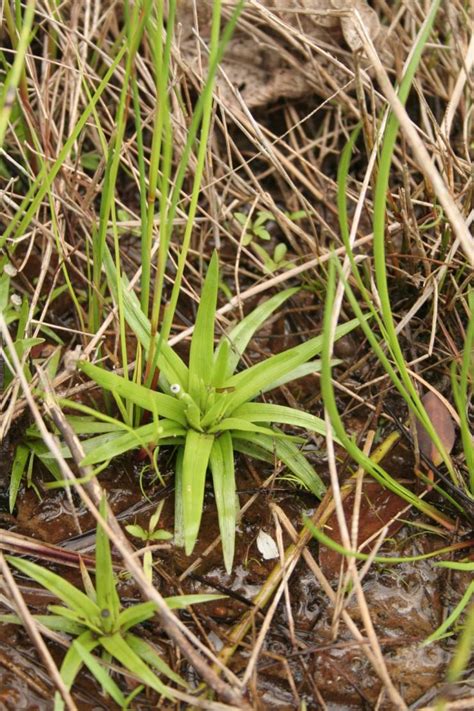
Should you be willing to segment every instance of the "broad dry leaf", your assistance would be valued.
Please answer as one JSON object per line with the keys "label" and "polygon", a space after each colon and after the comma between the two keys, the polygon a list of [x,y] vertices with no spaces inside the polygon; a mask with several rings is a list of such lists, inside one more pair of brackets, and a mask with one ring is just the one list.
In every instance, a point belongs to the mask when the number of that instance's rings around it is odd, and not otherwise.
{"label": "broad dry leaf", "polygon": [[[446,406],[438,395],[429,390],[422,399],[423,404],[432,424],[447,452],[450,453],[453,447],[455,440],[455,430],[453,420]],[[442,463],[442,458],[440,453],[433,443],[426,429],[417,421],[416,425],[419,449],[432,462],[434,466],[438,466]]]}
{"label": "broad dry leaf", "polygon": [[[387,51],[386,30],[380,24],[377,14],[368,4],[367,0],[262,0],[257,3],[246,3],[244,15],[239,22],[235,33],[227,47],[217,80],[217,91],[224,104],[233,108],[239,108],[239,98],[250,108],[260,107],[281,98],[296,99],[311,93],[327,98],[349,81],[353,75],[351,50],[359,50],[360,42],[354,23],[353,11],[357,10],[368,33],[386,63],[391,64],[391,53]],[[180,24],[180,53],[186,64],[199,76],[205,74],[208,59],[197,37],[208,38],[212,5],[211,1],[179,0],[178,17]],[[224,4],[233,6],[233,2]]]}
{"label": "broad dry leaf", "polygon": [[[404,524],[395,517],[406,508],[407,502],[375,481],[368,480],[364,483],[359,515],[357,547],[360,548],[362,544],[382,530],[385,526],[389,526],[387,536],[393,536]],[[324,574],[331,579],[335,578],[339,573],[343,555],[323,545],[319,546],[319,563]],[[342,545],[342,540],[336,514],[333,513],[327,523],[325,529],[325,533],[338,543]],[[354,492],[352,492],[343,503],[347,525],[351,530],[354,504]],[[362,549],[366,553],[370,552],[372,545],[368,544]]]}

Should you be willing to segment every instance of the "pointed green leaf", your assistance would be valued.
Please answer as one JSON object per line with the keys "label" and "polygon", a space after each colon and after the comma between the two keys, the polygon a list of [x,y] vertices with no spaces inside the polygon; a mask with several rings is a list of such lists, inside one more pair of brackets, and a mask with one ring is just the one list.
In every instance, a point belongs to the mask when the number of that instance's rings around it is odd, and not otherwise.
{"label": "pointed green leaf", "polygon": [[[75,679],[83,664],[82,660],[76,648],[72,645],[67,652],[63,660],[60,671],[64,683],[67,689],[70,690],[75,680]],[[90,652],[98,646],[99,642],[94,636],[92,632],[88,630],[78,637],[76,641],[85,649]],[[64,702],[58,691],[55,693],[55,700],[54,711],[63,711],[64,707]]]}
{"label": "pointed green leaf", "polygon": [[[43,625],[52,631],[61,632],[75,636],[77,636],[84,632],[84,625],[66,619],[61,615],[47,614],[49,615],[34,615],[34,620]],[[18,615],[10,614],[6,614],[4,615],[0,615],[0,622],[7,624],[14,624],[23,625],[23,621]]]}
{"label": "pointed green leaf", "polygon": [[62,577],[34,563],[24,559],[16,558],[12,556],[6,556],[9,563],[48,590],[85,619],[97,622],[100,618],[100,608],[94,603],[83,593],[72,585]]}
{"label": "pointed green leaf", "polygon": [[171,690],[166,687],[160,680],[133,650],[130,646],[119,634],[116,633],[110,636],[104,636],[99,638],[99,642],[110,655],[116,659],[127,669],[137,676],[146,685],[154,689],[168,699],[172,699]]}
{"label": "pointed green leaf", "polygon": [[193,430],[189,430],[186,435],[182,473],[182,497],[185,551],[186,555],[190,555],[194,548],[198,534],[202,514],[206,474],[211,450],[214,440],[214,436],[197,432]]}
{"label": "pointed green leaf", "polygon": [[[321,368],[321,360],[313,360],[298,366],[288,373],[268,384],[262,391],[264,393],[272,390],[285,384],[306,376],[312,374],[320,372]],[[339,359],[334,359],[330,362],[333,367],[343,362]]]}
{"label": "pointed green leaf", "polygon": [[161,658],[155,649],[151,644],[131,633],[127,633],[125,636],[125,641],[134,652],[145,662],[149,665],[155,668],[161,673],[177,684],[182,686],[186,686],[185,680],[170,668],[168,664]]}
{"label": "pointed green leaf", "polygon": [[[100,609],[104,629],[114,629],[117,622],[120,608],[120,601],[115,584],[112,558],[109,538],[101,525],[98,525],[96,535],[96,582],[97,604]],[[107,507],[105,495],[100,504],[100,512],[105,521],[107,518]]]}
{"label": "pointed green leaf", "polygon": [[24,474],[28,458],[31,453],[30,449],[24,444],[19,444],[16,449],[11,471],[9,491],[9,510],[11,514],[15,506],[16,500],[21,482]]}
{"label": "pointed green leaf", "polygon": [[[230,393],[225,412],[231,412],[240,405],[254,398],[274,381],[284,376],[319,353],[322,349],[323,339],[320,335],[301,344],[269,358],[233,376],[225,382],[225,387],[235,387],[235,392]],[[350,332],[360,324],[359,319],[354,319],[336,328],[336,339]]]}
{"label": "pointed green leaf", "polygon": [[125,631],[138,624],[153,617],[157,608],[156,603],[149,601],[136,604],[120,612],[118,619],[118,622],[120,629]]}
{"label": "pointed green leaf", "polygon": [[221,341],[215,353],[211,383],[214,388],[220,388],[228,376],[229,361],[230,355],[230,343],[224,335],[224,340]]}
{"label": "pointed green leaf", "polygon": [[71,623],[80,629],[80,633],[84,632],[86,627],[92,631],[100,634],[102,630],[96,619],[92,620],[89,618],[84,618],[84,615],[72,609],[58,605],[50,604],[47,609],[52,613],[51,617],[55,616],[62,617],[66,625]]}
{"label": "pointed green leaf", "polygon": [[262,324],[266,322],[270,315],[285,301],[299,291],[299,288],[290,288],[277,294],[258,306],[235,326],[228,334],[223,337],[216,351],[216,358],[219,358],[222,347],[225,340],[230,344],[230,351],[226,373],[228,378],[232,375],[247,346],[254,334]]}
{"label": "pointed green leaf", "polygon": [[291,439],[299,439],[292,435],[286,434],[277,430],[274,430],[268,427],[264,427],[253,423],[247,419],[234,417],[230,417],[223,420],[207,431],[211,434],[216,434],[221,432],[232,431],[254,432],[263,434],[278,438]]}
{"label": "pointed green leaf", "polygon": [[[144,348],[148,351],[150,347],[150,340],[151,328],[150,321],[141,309],[140,302],[134,291],[128,289],[128,281],[125,275],[122,275],[122,282],[118,281],[116,266],[107,246],[104,252],[104,264],[110,289],[117,304],[117,284],[118,282],[122,297],[125,317],[128,324]],[[186,391],[188,387],[188,368],[174,350],[166,343],[161,342],[159,355],[157,364],[160,371],[164,373],[169,383],[177,383]],[[156,344],[158,345],[159,336],[156,336]]]}
{"label": "pointed green leaf", "polygon": [[89,652],[86,647],[77,640],[74,640],[73,646],[81,660],[88,668],[91,673],[110,697],[114,700],[116,704],[124,708],[126,701],[123,694],[115,682],[113,681],[108,672],[100,663],[98,659]]}
{"label": "pointed green leaf", "polygon": [[184,547],[184,531],[183,508],[183,469],[184,447],[179,447],[176,457],[175,466],[175,500],[174,523],[174,541],[176,546],[180,547]]}
{"label": "pointed green leaf", "polygon": [[290,407],[261,403],[247,403],[237,408],[233,413],[233,417],[237,417],[252,422],[260,422],[283,423],[303,428],[324,436],[326,435],[326,424],[324,420],[304,411],[294,409]]}
{"label": "pointed green leaf", "polygon": [[160,417],[164,417],[185,425],[186,421],[184,410],[184,404],[172,396],[156,392],[152,390],[85,361],[82,361],[78,366],[85,374],[96,382],[102,387],[125,399],[138,405],[143,408],[152,412]]}
{"label": "pointed green leaf", "polygon": [[316,496],[320,498],[325,494],[326,487],[316,472],[293,442],[285,440],[271,438],[265,435],[248,433],[241,433],[233,436],[234,448],[240,450],[240,441],[254,445],[270,453],[274,453],[275,457],[283,462],[304,485]]}
{"label": "pointed green leaf", "polygon": [[228,596],[214,593],[199,593],[197,594],[185,594],[177,596],[172,596],[165,598],[166,603],[170,609],[184,609],[190,605],[197,604],[202,604],[208,602],[212,602],[219,599],[223,599]]}
{"label": "pointed green leaf", "polygon": [[160,420],[159,423],[151,423],[130,431],[125,434],[116,433],[116,432],[83,441],[83,446],[86,456],[82,462],[82,466],[87,466],[97,464],[111,459],[123,453],[139,447],[145,447],[151,444],[156,444],[163,438],[167,439],[184,436],[186,430],[172,421],[168,420]]}
{"label": "pointed green leaf", "polygon": [[234,456],[231,434],[225,432],[214,441],[210,456],[210,464],[216,501],[224,560],[227,573],[231,574],[235,547],[235,536],[238,504],[235,485]]}
{"label": "pointed green leaf", "polygon": [[189,393],[194,400],[202,406],[204,405],[204,396],[201,383],[205,386],[209,385],[211,380],[214,345],[214,338],[215,316],[217,301],[218,284],[219,278],[217,253],[214,252],[210,262],[202,290],[195,326],[191,341],[189,364]]}

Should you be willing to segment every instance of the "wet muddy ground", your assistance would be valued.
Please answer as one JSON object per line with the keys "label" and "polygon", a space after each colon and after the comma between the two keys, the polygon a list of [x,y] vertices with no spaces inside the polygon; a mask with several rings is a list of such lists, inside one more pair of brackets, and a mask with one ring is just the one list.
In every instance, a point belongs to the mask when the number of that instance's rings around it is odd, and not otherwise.
{"label": "wet muddy ground", "polygon": [[[326,709],[393,709],[361,646],[335,614],[334,607],[305,560],[300,560],[289,581],[289,608],[282,599],[267,634],[250,687],[255,709]],[[182,618],[219,653],[233,627],[252,606],[252,602],[274,566],[274,560],[264,560],[255,542],[261,529],[275,537],[275,524],[271,504],[279,505],[298,531],[304,515],[312,515],[317,502],[306,493],[296,491],[279,479],[263,490],[260,484],[272,474],[272,469],[239,458],[238,485],[241,505],[252,500],[239,525],[233,574],[225,574],[219,544],[208,550],[219,532],[212,493],[207,494],[200,538],[192,559],[169,544],[155,554],[154,583],[164,595],[186,592],[225,592],[228,597],[181,613]],[[466,588],[468,576],[433,567],[431,560],[393,566],[373,564],[362,584],[390,676],[411,709],[429,705],[439,698],[466,698],[474,692],[467,682],[448,689],[443,682],[453,643],[449,640],[423,647],[421,642],[435,630]],[[91,565],[94,552],[94,532],[92,517],[78,505],[77,515],[83,534],[78,534],[69,511],[69,501],[64,492],[43,491],[41,501],[33,489],[22,491],[14,516],[2,512],[3,529],[82,554]],[[52,685],[22,627],[0,624],[0,709],[51,709]],[[138,523],[145,528],[163,492],[157,484],[146,487],[151,501],[146,501],[137,485],[139,465],[134,457],[124,458],[100,478],[122,523]],[[429,534],[410,525],[410,512],[401,514],[403,521],[393,525],[389,537],[379,552],[411,556],[444,546],[452,537]],[[367,539],[405,506],[369,480],[364,489],[359,541]],[[79,709],[110,709],[116,706],[104,697],[91,677],[83,671],[73,693]],[[179,660],[160,632],[159,623],[143,624],[143,636],[156,643],[171,665],[192,684],[198,683],[191,669]],[[312,542],[307,549],[336,592],[340,571],[340,556]],[[266,610],[255,615],[254,627],[228,665],[237,675],[245,670]],[[22,590],[32,612],[43,612],[53,598],[22,579]],[[413,463],[407,450],[399,444],[384,463],[406,478]],[[116,559],[123,604],[139,599],[137,589],[120,573],[120,561]],[[159,528],[173,529],[173,498],[170,484]],[[134,702],[133,709],[169,708],[153,696],[140,695]],[[80,586],[80,577],[76,567],[54,564],[52,569]],[[356,624],[362,623],[356,597],[351,595],[344,608]],[[64,652],[56,642],[50,646],[58,663]],[[2,595],[2,611],[10,611]],[[288,535],[282,534],[285,545],[290,542]],[[350,512],[351,500],[346,500],[346,510]]]}

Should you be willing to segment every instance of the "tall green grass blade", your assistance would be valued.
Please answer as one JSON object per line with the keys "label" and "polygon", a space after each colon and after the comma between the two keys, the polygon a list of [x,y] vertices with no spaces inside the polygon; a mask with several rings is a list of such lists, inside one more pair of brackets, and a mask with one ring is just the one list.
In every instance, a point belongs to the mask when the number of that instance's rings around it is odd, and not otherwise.
{"label": "tall green grass blade", "polygon": [[227,573],[230,574],[232,569],[235,547],[235,535],[238,506],[235,482],[234,461],[234,454],[231,434],[226,432],[214,440],[210,456],[210,466],[212,474],[214,491],[218,513],[219,525],[224,561]]}
{"label": "tall green grass blade", "polygon": [[23,477],[28,459],[31,453],[30,449],[25,444],[19,444],[16,449],[11,471],[9,490],[9,509],[11,514],[13,512],[21,482]]}
{"label": "tall green grass blade", "polygon": [[464,624],[464,628],[461,633],[452,659],[449,665],[447,675],[447,681],[454,684],[461,676],[464,670],[468,668],[469,662],[472,655],[474,635],[474,605],[471,605],[466,614],[466,618]]}
{"label": "tall green grass blade", "polygon": [[164,3],[154,4],[156,11],[155,21],[149,16],[147,26],[150,37],[150,45],[153,49],[153,63],[157,103],[153,132],[148,179],[146,230],[142,242],[141,304],[143,313],[148,316],[151,278],[151,259],[155,205],[159,174],[160,162],[162,176],[160,182],[160,239],[158,264],[151,317],[152,333],[157,333],[159,310],[161,305],[168,244],[165,235],[166,231],[172,157],[172,133],[168,89],[170,81],[170,68],[171,44],[174,30],[176,7],[176,0],[172,0],[168,3],[166,23],[166,37],[163,45],[164,13]]}
{"label": "tall green grass blade", "polygon": [[335,286],[335,256],[329,262],[323,332],[324,345],[322,355],[322,369],[321,386],[324,404],[337,437],[351,457],[368,473],[372,476],[382,485],[386,487],[420,510],[437,520],[443,520],[443,518],[435,508],[418,497],[392,477],[379,465],[371,461],[369,457],[362,452],[353,439],[348,436],[346,432],[338,410],[332,382],[329,335],[333,313]]}
{"label": "tall green grass blade", "polygon": [[71,133],[53,164],[48,170],[42,169],[39,173],[36,180],[28,191],[14,217],[8,224],[3,234],[0,238],[0,249],[9,238],[15,239],[26,232],[30,223],[43,199],[51,188],[52,184],[93,111],[126,51],[126,47],[124,45],[119,51],[104,76],[97,89],[84,109]]}
{"label": "tall green grass blade", "polygon": [[457,368],[456,363],[452,363],[451,374],[451,381],[453,394],[460,419],[460,427],[464,454],[469,475],[470,489],[471,495],[474,495],[474,443],[473,436],[470,430],[470,425],[468,417],[468,411],[470,400],[474,386],[474,289],[470,289],[468,296],[468,305],[470,313],[469,321],[467,326],[462,358],[461,369],[458,384]]}
{"label": "tall green grass blade", "polygon": [[0,94],[0,147],[2,147],[10,116],[16,100],[16,94],[24,68],[25,58],[32,36],[32,29],[36,2],[33,0],[28,0],[24,14],[20,34],[15,49],[15,57],[12,65],[8,73],[3,82],[3,89]]}
{"label": "tall green grass blade", "polygon": [[471,581],[467,589],[459,602],[440,626],[424,641],[423,645],[427,645],[442,638],[449,629],[460,616],[473,597],[474,595],[474,581]]}
{"label": "tall green grass blade", "polygon": [[178,259],[178,267],[169,304],[162,326],[162,340],[167,342],[181,289],[182,280],[195,219],[207,150],[207,145],[212,113],[212,94],[217,71],[227,45],[233,33],[239,16],[244,5],[244,0],[239,0],[232,12],[230,18],[223,31],[219,42],[221,10],[221,0],[216,0],[213,4],[213,8],[211,28],[211,43],[207,79],[199,95],[188,132],[186,142],[177,172],[171,197],[167,223],[169,232],[166,236],[166,243],[169,244],[170,237],[183,183],[191,155],[191,151],[194,145],[200,128],[200,140],[192,190],[190,205],[188,209],[187,220],[180,253]]}
{"label": "tall green grass blade", "polygon": [[[453,469],[450,458],[422,404],[408,372],[403,354],[398,340],[391,307],[388,285],[385,246],[386,203],[393,155],[399,128],[399,122],[395,114],[391,113],[388,120],[381,152],[374,197],[374,214],[373,218],[375,279],[380,300],[382,316],[389,344],[399,371],[401,379],[412,400],[414,413],[426,429],[447,466],[454,483],[459,484]],[[441,0],[434,0],[413,49],[412,54],[398,92],[400,101],[404,104],[408,97],[423,50],[428,40]]]}
{"label": "tall green grass blade", "polygon": [[[108,249],[106,249],[104,255],[104,263],[109,287],[111,291],[115,302],[118,303],[118,292],[121,291],[125,318],[128,324],[147,353],[150,349],[151,331],[150,321],[141,310],[140,303],[135,293],[127,288],[128,282],[124,274],[118,282],[116,267]],[[161,341],[157,363],[158,367],[165,375],[169,383],[178,383],[185,392],[188,388],[188,368],[181,359],[166,342]],[[158,343],[158,336],[155,343]]]}

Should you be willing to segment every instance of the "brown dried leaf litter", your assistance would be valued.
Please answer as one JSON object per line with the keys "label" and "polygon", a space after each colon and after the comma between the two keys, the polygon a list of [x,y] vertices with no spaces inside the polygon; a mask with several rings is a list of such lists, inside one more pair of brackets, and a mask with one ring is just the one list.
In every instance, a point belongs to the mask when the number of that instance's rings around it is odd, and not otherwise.
{"label": "brown dried leaf litter", "polygon": [[[294,99],[302,97],[309,91],[326,99],[352,79],[352,53],[359,49],[360,42],[352,14],[357,10],[367,31],[381,56],[390,64],[390,55],[387,51],[387,31],[381,24],[375,11],[363,0],[264,0],[260,2],[249,0],[234,36],[227,47],[217,80],[217,91],[221,99],[227,106],[238,107],[241,99],[248,108],[262,107],[280,98]],[[208,39],[213,2],[195,2],[191,0],[180,0],[178,7],[178,20],[181,26],[179,39],[181,58],[191,71],[200,78],[206,70],[206,53],[197,36]],[[228,10],[236,4],[229,3]]]}

